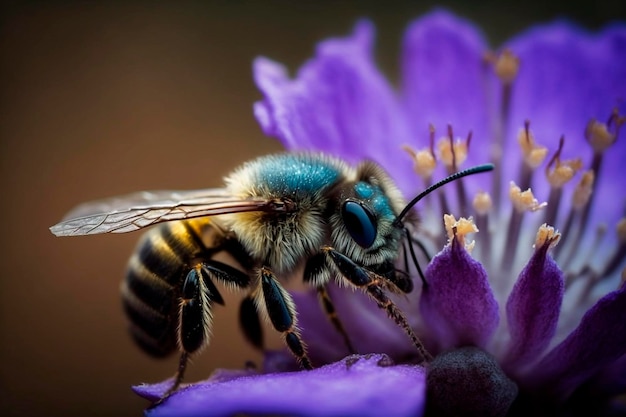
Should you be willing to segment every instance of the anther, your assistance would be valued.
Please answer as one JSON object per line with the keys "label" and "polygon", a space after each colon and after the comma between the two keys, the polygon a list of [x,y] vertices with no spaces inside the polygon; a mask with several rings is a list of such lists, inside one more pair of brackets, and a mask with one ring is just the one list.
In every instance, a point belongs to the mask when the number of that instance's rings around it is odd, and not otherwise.
{"label": "anther", "polygon": [[455,238],[457,242],[463,245],[466,250],[471,253],[471,252],[475,245],[475,241],[470,242],[466,242],[466,235],[470,233],[475,233],[479,231],[472,218],[469,219],[462,217],[457,220],[453,215],[445,214],[444,217],[444,224],[448,235],[449,243],[450,245]]}
{"label": "anther", "polygon": [[494,71],[497,76],[503,84],[508,85],[514,81],[519,71],[520,63],[519,57],[514,54],[509,48],[503,50],[497,55],[492,54],[488,59],[493,65]]}
{"label": "anther", "polygon": [[538,249],[544,247],[546,244],[549,245],[549,249],[553,248],[557,245],[561,238],[561,234],[551,226],[544,223],[540,226],[536,235],[535,243],[533,248]]}
{"label": "anther", "polygon": [[525,163],[529,168],[534,169],[542,164],[548,152],[547,148],[536,143],[533,133],[529,129],[530,122],[527,120],[525,123],[524,128],[519,131],[517,139],[523,154]]}
{"label": "anther", "polygon": [[441,139],[438,144],[439,155],[440,159],[450,172],[455,172],[463,163],[467,158],[469,141],[471,138],[471,132],[468,136],[468,138],[464,141],[458,139],[454,139],[452,127],[449,124],[448,129],[448,136]]}
{"label": "anther", "polygon": [[541,209],[545,207],[548,203],[539,203],[537,199],[534,196],[530,188],[522,192],[520,188],[513,182],[510,183],[509,195],[514,207],[515,207],[516,211],[521,212],[529,211],[533,212]]}
{"label": "anther", "polygon": [[555,257],[562,254],[562,258],[558,258],[560,265],[567,267],[577,253],[583,231],[586,227],[586,218],[585,213],[589,213],[589,208],[595,180],[595,174],[593,170],[589,170],[584,172],[572,195],[572,208],[568,214],[563,231],[564,234],[568,236],[567,256],[563,245],[559,246],[555,252]]}
{"label": "anther", "polygon": [[409,154],[413,162],[413,170],[421,177],[425,180],[429,181],[436,166],[436,160],[433,153],[429,149],[416,150],[407,145],[403,145],[401,148]]}
{"label": "anther", "polygon": [[502,257],[501,270],[509,270],[515,261],[523,217],[524,213],[528,211],[536,211],[545,207],[548,203],[539,203],[533,194],[530,188],[522,192],[520,188],[513,182],[510,183],[509,195],[514,207],[508,225],[506,246],[504,250],[504,256]]}
{"label": "anther", "polygon": [[473,206],[475,210],[478,215],[485,215],[489,213],[493,207],[493,203],[490,194],[486,192],[478,192],[473,200]]}
{"label": "anther", "polygon": [[555,188],[561,188],[566,183],[570,181],[573,177],[582,167],[582,161],[580,158],[569,160],[561,161],[560,158],[564,142],[564,137],[562,136],[559,142],[559,147],[547,165],[545,170],[546,176],[551,186]]}
{"label": "anther", "polygon": [[538,166],[542,164],[548,152],[547,148],[536,143],[535,138],[530,128],[530,123],[527,119],[524,124],[524,128],[520,129],[517,138],[522,154],[522,159],[523,163],[520,166],[520,170],[518,180],[521,188],[525,189],[530,187],[534,171]]}
{"label": "anther", "polygon": [[626,116],[621,116],[616,108],[614,109],[608,119],[606,124],[599,122],[595,119],[591,119],[587,125],[585,131],[585,137],[596,153],[602,153],[616,141],[621,127],[626,121]]}
{"label": "anther", "polygon": [[563,185],[570,181],[573,177],[582,167],[582,159],[576,159],[561,161],[560,157],[564,143],[564,137],[562,136],[559,141],[559,145],[557,150],[548,163],[545,169],[545,174],[551,187],[548,202],[548,206],[544,218],[544,222],[550,224],[555,224],[561,200],[562,190]]}
{"label": "anther", "polygon": [[608,131],[607,125],[597,121],[596,119],[592,119],[587,125],[585,131],[585,136],[587,140],[590,144],[595,152],[603,152],[615,142],[616,137]]}
{"label": "anther", "polygon": [[594,185],[595,177],[594,171],[591,170],[584,172],[579,183],[577,185],[574,191],[572,199],[572,205],[575,210],[579,210],[587,205],[592,194]]}

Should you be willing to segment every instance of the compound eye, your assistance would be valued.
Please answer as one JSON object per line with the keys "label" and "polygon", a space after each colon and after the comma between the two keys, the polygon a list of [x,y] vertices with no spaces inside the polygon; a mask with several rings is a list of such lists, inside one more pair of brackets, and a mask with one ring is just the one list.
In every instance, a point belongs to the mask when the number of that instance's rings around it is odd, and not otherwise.
{"label": "compound eye", "polygon": [[377,234],[377,226],[375,217],[371,210],[367,207],[358,202],[352,201],[345,201],[342,206],[341,214],[346,228],[349,234],[358,245],[364,248],[368,248],[373,244]]}

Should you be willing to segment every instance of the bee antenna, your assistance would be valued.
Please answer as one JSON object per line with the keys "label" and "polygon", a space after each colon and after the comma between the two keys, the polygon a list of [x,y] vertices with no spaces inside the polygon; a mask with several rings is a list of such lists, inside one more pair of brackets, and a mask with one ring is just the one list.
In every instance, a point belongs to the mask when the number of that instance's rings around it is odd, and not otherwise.
{"label": "bee antenna", "polygon": [[[428,286],[427,282],[416,255],[415,250],[413,246],[414,242],[411,237],[409,230],[404,226],[404,231],[406,235],[407,239],[407,245],[413,262],[417,270],[424,287]],[[408,272],[408,264],[406,268]],[[406,257],[406,250],[405,255]]]}
{"label": "bee antenna", "polygon": [[410,201],[396,218],[394,221],[394,225],[401,227],[402,218],[406,215],[413,206],[424,197],[447,183],[457,180],[463,177],[484,172],[492,171],[495,167],[492,163],[480,165],[461,171],[452,174],[427,188]]}

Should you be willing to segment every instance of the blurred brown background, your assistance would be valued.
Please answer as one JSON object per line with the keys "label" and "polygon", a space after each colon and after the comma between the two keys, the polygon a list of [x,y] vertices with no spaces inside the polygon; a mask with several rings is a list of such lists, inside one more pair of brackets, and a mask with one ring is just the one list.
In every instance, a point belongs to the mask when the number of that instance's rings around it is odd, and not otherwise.
{"label": "blurred brown background", "polygon": [[[275,140],[263,137],[252,115],[252,103],[259,97],[251,78],[251,60],[263,54],[295,68],[310,56],[318,39],[347,33],[358,16],[371,17],[379,29],[377,56],[388,75],[396,71],[401,33],[409,20],[432,8],[431,2],[233,2],[206,3],[114,2],[95,4],[83,2],[23,2],[2,6],[0,91],[1,97],[0,144],[1,228],[0,275],[0,414],[4,416],[67,415],[106,416],[139,416],[146,403],[132,394],[129,386],[144,381],[159,381],[173,374],[177,360],[157,361],[144,356],[127,337],[125,319],[120,308],[118,284],[139,234],[57,239],[47,231],[72,205],[87,200],[144,189],[167,188],[201,188],[220,185],[222,176],[247,158],[281,149]],[[512,8],[495,1],[469,5],[459,2],[446,3],[455,11],[479,22],[495,44],[534,22],[566,15],[592,29],[611,19],[623,17],[624,7],[619,0],[593,6],[591,2],[529,3]],[[259,358],[238,333],[235,314],[239,294],[228,295],[229,308],[216,308],[213,344],[191,366],[188,381],[206,378],[214,367],[241,367],[245,360]]]}

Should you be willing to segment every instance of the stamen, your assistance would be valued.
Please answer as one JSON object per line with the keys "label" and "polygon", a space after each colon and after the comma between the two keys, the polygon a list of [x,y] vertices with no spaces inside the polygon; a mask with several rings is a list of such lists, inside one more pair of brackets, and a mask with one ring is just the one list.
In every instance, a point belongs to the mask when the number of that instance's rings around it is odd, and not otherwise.
{"label": "stamen", "polygon": [[577,185],[574,192],[572,202],[574,209],[579,210],[586,206],[588,203],[592,194],[595,180],[595,172],[590,170],[583,173],[582,177],[580,181]]}
{"label": "stamen", "polygon": [[408,145],[402,145],[402,149],[408,153],[413,161],[413,169],[418,175],[424,179],[426,186],[430,185],[433,171],[436,167],[436,160],[434,155],[431,150],[428,149],[416,150]]}
{"label": "stamen", "polygon": [[518,137],[518,142],[524,156],[524,161],[531,169],[537,168],[544,160],[548,152],[547,148],[536,143],[534,135],[529,129],[530,121],[526,120],[525,123],[524,128],[519,130]]}
{"label": "stamen", "polygon": [[502,51],[495,59],[493,63],[494,65],[494,71],[500,80],[505,85],[510,85],[517,76],[520,65],[520,59],[508,48]]}
{"label": "stamen", "polygon": [[489,218],[488,214],[494,206],[490,195],[486,192],[478,192],[473,201],[473,206],[476,213],[476,221],[478,229],[485,232],[478,235],[480,252],[483,264],[487,271],[491,271],[491,259],[493,258],[491,255],[491,235],[489,225]]}
{"label": "stamen", "polygon": [[525,189],[530,187],[532,175],[533,171],[540,165],[542,164],[548,152],[547,148],[536,143],[533,133],[529,130],[530,122],[526,120],[523,129],[520,129],[517,139],[523,155],[523,163],[521,166],[520,176],[519,177],[520,187]]}
{"label": "stamen", "polygon": [[[579,238],[579,233],[574,233],[572,230],[574,223],[579,221],[583,209],[588,203],[592,194],[595,179],[595,175],[593,171],[589,170],[589,171],[584,172],[574,191],[572,198],[571,210],[568,214],[563,231],[564,235],[572,237],[567,240],[568,243],[567,248],[572,248],[576,246],[574,237]],[[559,256],[564,247],[563,244],[555,249],[555,257]],[[563,261],[560,257],[559,262],[563,267],[568,263],[571,256],[570,254],[567,261]]]}
{"label": "stamen", "polygon": [[[594,153],[590,169],[595,173],[595,181],[599,183],[605,151],[617,140],[620,128],[626,121],[626,117],[620,115],[617,109],[614,109],[609,118],[606,125],[602,125],[596,121],[592,119],[585,130],[585,135],[593,149]],[[592,192],[588,202],[583,208],[578,229],[577,234],[574,238],[575,245],[574,249],[577,249],[579,243],[583,232],[587,227],[591,210],[594,202],[594,196]],[[570,253],[570,257],[574,255],[576,251],[574,250]]]}
{"label": "stamen", "polygon": [[[458,169],[467,158],[470,141],[471,143],[472,132],[468,133],[467,139],[463,141],[459,139],[455,140],[453,130],[451,125],[448,125],[448,136],[441,138],[438,144],[438,147],[440,159],[447,168],[448,174],[452,174],[458,171]],[[459,205],[459,210],[462,214],[466,212],[466,207],[467,197],[461,180],[456,182],[457,201]],[[445,210],[444,213],[450,212],[450,210]]]}
{"label": "stamen", "polygon": [[598,226],[592,245],[590,247],[591,249],[587,253],[580,269],[577,273],[569,272],[565,283],[566,285],[566,290],[577,279],[582,277],[588,274],[592,274],[591,261],[596,258],[603,239],[606,234],[607,229],[606,225],[603,224]]}
{"label": "stamen", "polygon": [[[406,152],[407,152],[413,161],[413,170],[424,180],[424,188],[428,188],[432,183],[432,174],[436,167],[437,163],[434,149],[435,129],[433,125],[429,123],[429,137],[430,147],[418,151],[408,145],[402,145],[401,148]],[[431,206],[431,202],[427,200],[426,205],[427,208]],[[443,212],[447,212],[444,209]]]}
{"label": "stamen", "polygon": [[[457,198],[459,206],[460,213],[467,213],[467,204],[468,200],[466,192],[464,186],[464,182],[462,179],[456,182],[456,186]],[[472,137],[472,131],[469,131],[465,142],[466,153],[463,161],[466,159]],[[452,132],[450,126],[450,134]]]}
{"label": "stamen", "polygon": [[468,136],[467,141],[455,140],[454,139],[453,133],[451,125],[448,125],[448,136],[441,138],[438,144],[439,158],[451,173],[457,171],[459,166],[461,166],[467,158],[468,150],[468,144],[471,138],[471,132]]}
{"label": "stamen", "polygon": [[543,248],[546,244],[549,245],[548,250],[554,248],[559,242],[561,238],[561,234],[551,226],[544,223],[539,228],[536,237],[534,247],[536,249]]}
{"label": "stamen", "polygon": [[473,201],[473,206],[475,210],[478,215],[483,216],[487,215],[491,210],[493,206],[493,202],[488,192],[478,192],[475,197]]}
{"label": "stamen", "polygon": [[509,195],[514,207],[519,212],[531,211],[532,212],[537,211],[545,207],[548,204],[545,202],[540,204],[534,196],[530,188],[522,192],[520,187],[519,187],[513,182],[511,182],[510,185]]}
{"label": "stamen", "polygon": [[507,240],[505,250],[502,259],[501,269],[508,270],[512,267],[516,255],[523,216],[526,211],[534,212],[545,207],[548,203],[539,203],[530,189],[522,192],[520,188],[512,181],[510,185],[509,195],[514,207],[512,212],[507,233]]}
{"label": "stamen", "polygon": [[[452,167],[456,162],[456,158],[454,146],[448,138],[442,137],[438,144],[439,158],[442,162],[447,168],[448,172],[450,172]],[[449,206],[447,198],[444,189],[438,191],[438,195],[441,208],[441,212],[448,213],[452,211]],[[434,136],[434,126],[431,126],[433,134]]]}
{"label": "stamen", "polygon": [[619,244],[617,249],[608,262],[601,275],[603,277],[608,277],[614,273],[620,266],[626,258],[626,218],[621,218],[617,225],[617,235]]}
{"label": "stamen", "polygon": [[[570,181],[573,177],[582,167],[582,161],[580,158],[563,161],[560,160],[560,154],[561,154],[564,142],[564,137],[561,137],[559,143],[559,148],[546,167],[546,175],[551,186],[555,188],[561,188],[566,183]],[[553,167],[554,165],[554,169],[550,169]]]}
{"label": "stamen", "polygon": [[465,236],[470,233],[475,233],[479,231],[471,218],[469,219],[462,217],[457,221],[453,215],[445,214],[444,217],[444,223],[448,236],[448,244],[451,244],[453,239],[456,239],[458,243],[463,245],[466,250],[470,253],[474,247],[476,241],[466,242]]}
{"label": "stamen", "polygon": [[493,126],[493,136],[491,152],[491,162],[496,166],[493,178],[491,194],[493,196],[496,210],[500,210],[500,205],[502,198],[502,168],[500,164],[505,135],[509,126],[509,114],[510,116],[512,86],[513,82],[517,76],[520,64],[519,58],[509,49],[505,49],[498,55],[491,53],[485,54],[485,61],[492,66],[495,73],[502,84],[500,103],[500,110]]}
{"label": "stamen", "polygon": [[564,142],[564,137],[560,137],[559,147],[547,165],[545,171],[547,179],[551,186],[550,195],[548,201],[548,208],[544,218],[544,222],[550,224],[555,224],[561,198],[563,185],[570,181],[573,177],[582,167],[582,160],[580,159],[561,161],[560,158]]}
{"label": "stamen", "polygon": [[590,120],[585,129],[585,136],[595,153],[602,153],[616,141],[621,127],[626,121],[626,116],[619,115],[618,109],[614,109],[609,118],[606,124],[601,123],[594,119]]}

